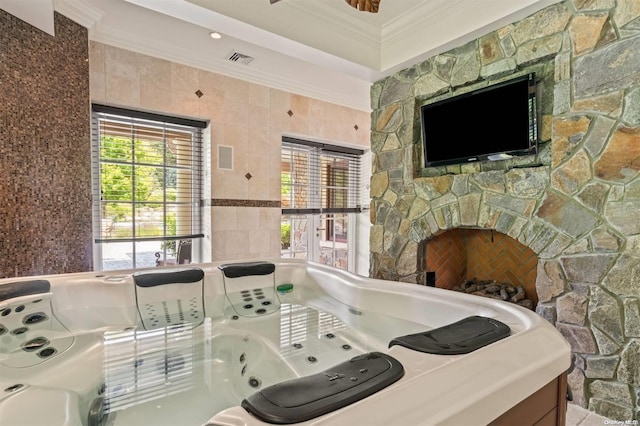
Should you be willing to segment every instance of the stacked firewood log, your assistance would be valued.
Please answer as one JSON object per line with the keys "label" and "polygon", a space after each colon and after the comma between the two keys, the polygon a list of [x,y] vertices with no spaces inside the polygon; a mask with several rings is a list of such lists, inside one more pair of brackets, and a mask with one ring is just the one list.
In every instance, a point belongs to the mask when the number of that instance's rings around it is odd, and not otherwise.
{"label": "stacked firewood log", "polygon": [[529,309],[533,309],[533,300],[526,298],[525,289],[521,286],[516,286],[506,283],[500,283],[494,280],[479,280],[474,278],[452,288],[453,290],[475,295],[492,298],[509,302],[525,307]]}

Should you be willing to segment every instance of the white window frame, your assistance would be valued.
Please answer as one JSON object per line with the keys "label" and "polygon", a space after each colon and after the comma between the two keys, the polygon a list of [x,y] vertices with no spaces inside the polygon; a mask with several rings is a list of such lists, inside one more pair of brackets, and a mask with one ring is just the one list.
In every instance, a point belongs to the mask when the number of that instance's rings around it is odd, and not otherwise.
{"label": "white window frame", "polygon": [[[295,206],[282,209],[283,222],[287,217],[297,216],[306,217],[308,221],[307,234],[306,258],[310,260],[318,260],[320,248],[319,241],[319,233],[321,224],[327,220],[321,217],[328,214],[346,214],[348,223],[347,238],[347,270],[355,272],[357,268],[356,261],[356,252],[358,245],[357,224],[362,208],[360,194],[362,187],[361,165],[366,153],[364,149],[324,143],[284,136],[282,151],[297,149],[308,153],[310,166],[308,177],[308,182],[304,189],[307,193],[307,205],[303,207]],[[321,167],[322,163],[321,158],[336,155],[340,156],[340,152],[347,158],[354,155],[355,159],[349,160],[348,207],[341,209],[333,209],[323,205],[322,190],[327,190],[330,186],[323,186],[322,172]],[[286,252],[282,250],[283,256],[295,257],[296,252],[299,256],[304,251],[296,251],[295,247],[291,247]],[[298,187],[294,182],[289,182],[289,196],[292,201],[295,197],[295,192]]]}
{"label": "white window frame", "polygon": [[[176,252],[181,243],[190,242],[190,261],[199,261],[200,241],[204,236],[202,232],[203,163],[203,129],[209,125],[204,121],[164,115],[97,104],[92,104],[92,169],[94,252],[94,270],[103,270],[103,243],[122,242],[131,243],[132,257],[130,269],[141,267],[136,261],[136,246],[138,242],[151,241],[171,242],[175,240]],[[135,222],[137,202],[132,194],[132,236],[124,238],[110,237],[103,232],[103,203],[102,196],[101,169],[103,162],[101,158],[101,143],[100,122],[117,122],[122,121],[123,125],[139,126],[144,129],[155,128],[164,128],[192,134],[192,145],[189,149],[189,166],[167,165],[165,156],[162,163],[154,163],[153,166],[160,169],[182,169],[189,171],[189,184],[181,191],[187,201],[167,202],[166,187],[161,188],[164,194],[162,202],[156,201],[154,203],[163,207],[163,231],[161,235],[150,237],[136,236]],[[174,236],[168,231],[167,208],[182,205],[190,212],[190,224],[186,226],[187,232],[183,229],[176,231]],[[177,259],[167,259],[166,244],[164,250],[156,251],[156,257],[160,254],[156,266],[180,261]],[[137,162],[133,158],[129,161],[122,162],[123,166],[131,164],[132,170],[136,167],[148,166]],[[135,140],[132,135],[132,145]],[[164,140],[165,147],[168,142]],[[135,189],[135,178],[133,184]]]}

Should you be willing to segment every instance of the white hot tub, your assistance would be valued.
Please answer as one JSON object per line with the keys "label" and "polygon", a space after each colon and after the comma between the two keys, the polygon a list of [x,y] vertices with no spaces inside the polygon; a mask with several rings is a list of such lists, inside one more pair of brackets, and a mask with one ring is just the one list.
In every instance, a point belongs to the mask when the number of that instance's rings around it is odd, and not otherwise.
{"label": "white hot tub", "polygon": [[[271,261],[234,264],[204,264],[146,270],[70,274],[0,280],[0,425],[136,425],[219,425],[231,426],[294,423],[305,425],[469,425],[508,424],[510,416],[517,416],[519,424],[562,424],[564,419],[566,388],[565,374],[570,365],[570,347],[553,326],[529,310],[504,302],[429,287],[371,279],[310,262],[280,259]],[[465,351],[436,339],[444,326],[477,318],[507,327],[507,334]],[[446,348],[441,352],[425,351],[403,343],[416,341]],[[261,413],[261,402],[277,406],[273,416]],[[459,336],[473,340],[468,328]]]}

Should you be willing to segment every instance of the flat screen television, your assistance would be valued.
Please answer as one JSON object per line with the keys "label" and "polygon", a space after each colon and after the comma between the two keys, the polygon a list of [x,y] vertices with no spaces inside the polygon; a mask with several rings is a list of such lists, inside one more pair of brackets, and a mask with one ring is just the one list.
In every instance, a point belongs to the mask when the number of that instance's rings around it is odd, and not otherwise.
{"label": "flat screen television", "polygon": [[536,88],[535,74],[531,73],[520,77],[436,102],[424,105],[420,109],[424,162],[425,167],[480,161],[506,159],[512,156],[535,154],[537,149]]}

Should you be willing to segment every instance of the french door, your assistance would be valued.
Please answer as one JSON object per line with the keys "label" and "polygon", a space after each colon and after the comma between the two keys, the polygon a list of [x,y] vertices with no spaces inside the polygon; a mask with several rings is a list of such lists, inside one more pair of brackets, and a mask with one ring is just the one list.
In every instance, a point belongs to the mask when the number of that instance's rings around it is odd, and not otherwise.
{"label": "french door", "polygon": [[355,236],[355,213],[328,213],[326,214],[291,215],[283,215],[281,228],[292,232],[285,232],[285,238],[287,242],[282,244],[282,257],[307,259],[342,269],[353,271],[355,254],[354,246]]}
{"label": "french door", "polygon": [[281,229],[282,257],[309,259],[321,263],[348,270],[354,271],[355,250],[356,213],[360,211],[359,199],[360,161],[363,151],[355,149],[341,147],[289,138],[283,138],[281,161],[281,188],[282,218]]}

